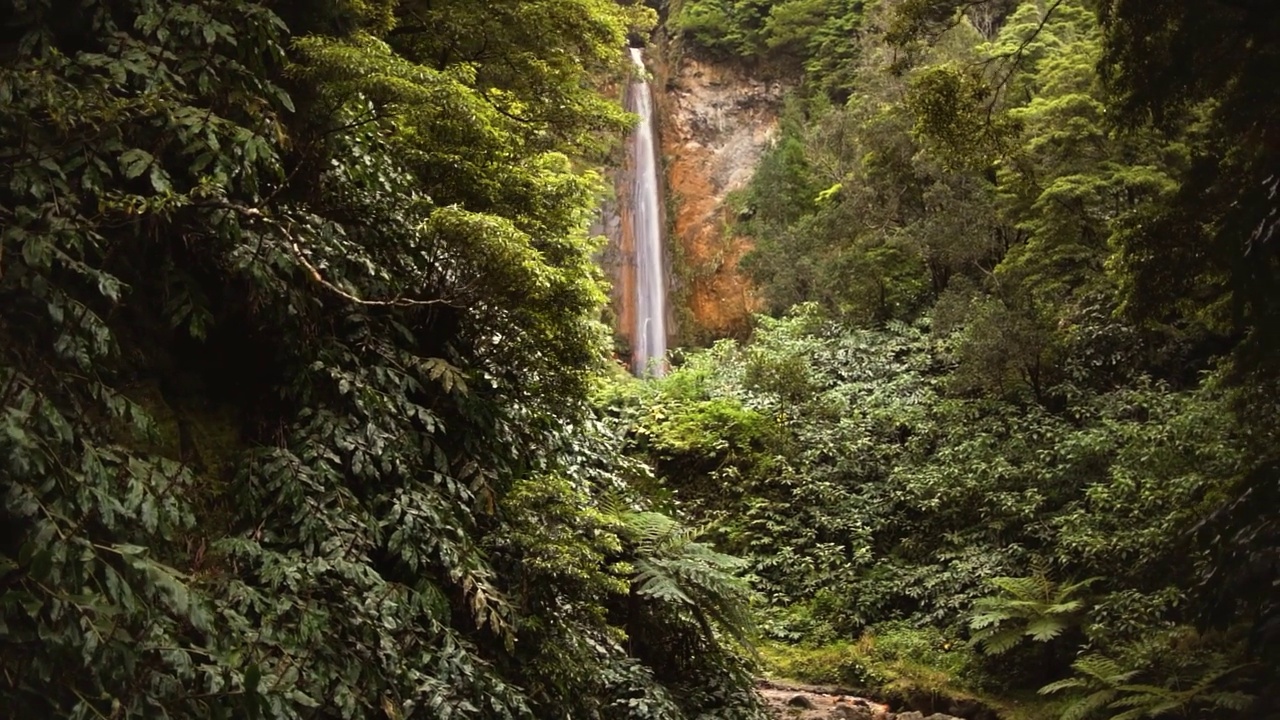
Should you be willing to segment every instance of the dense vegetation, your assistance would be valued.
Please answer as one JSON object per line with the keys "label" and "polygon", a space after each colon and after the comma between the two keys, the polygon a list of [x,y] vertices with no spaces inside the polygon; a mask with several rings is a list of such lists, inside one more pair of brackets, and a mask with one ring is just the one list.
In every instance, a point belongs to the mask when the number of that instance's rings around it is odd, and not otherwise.
{"label": "dense vegetation", "polygon": [[751,341],[694,352],[662,383],[618,389],[607,400],[632,425],[632,450],[656,463],[661,487],[688,513],[713,523],[720,547],[748,558],[777,670],[896,691],[992,698],[1040,697],[1045,706],[1023,712],[1076,719],[1279,714],[1280,462],[1277,418],[1277,154],[1280,119],[1280,5],[1259,0],[977,0],[687,0],[672,3],[672,24],[692,50],[796,76],[777,142],[740,199],[737,227],[756,244],[746,262],[769,306]]}
{"label": "dense vegetation", "polygon": [[751,643],[775,672],[866,687],[913,704],[975,715],[976,699],[1012,715],[1079,720],[1280,715],[1280,452],[1278,295],[1280,5],[1257,0],[673,0],[662,9],[687,49],[797,78],[775,144],[741,198],[736,230],[756,243],[747,268],[769,302],[751,340],[686,353],[666,380],[638,383],[611,368],[589,218],[604,190],[595,170],[633,120],[599,90],[628,72],[620,48],[654,23],[644,5],[603,0],[25,0],[0,7],[0,705],[13,718],[757,718]]}
{"label": "dense vegetation", "polygon": [[631,119],[592,87],[620,70],[626,33],[652,24],[651,11],[606,0],[330,0],[286,3],[246,0],[29,0],[0,7],[0,494],[0,714],[7,718],[746,718],[758,715],[741,650],[746,594],[734,560],[713,550],[634,490],[648,471],[623,454],[620,436],[589,407],[588,391],[606,365],[607,331],[598,321],[603,294],[585,227],[601,188],[591,167]]}

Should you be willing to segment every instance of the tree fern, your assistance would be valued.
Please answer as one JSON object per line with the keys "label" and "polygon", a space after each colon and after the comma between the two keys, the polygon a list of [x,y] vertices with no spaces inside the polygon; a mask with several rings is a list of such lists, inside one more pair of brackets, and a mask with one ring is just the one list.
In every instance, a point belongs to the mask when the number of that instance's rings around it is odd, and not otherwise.
{"label": "tree fern", "polygon": [[752,624],[748,606],[750,591],[746,581],[736,574],[747,565],[745,561],[719,552],[696,540],[702,530],[686,526],[661,513],[628,511],[618,515],[628,533],[636,542],[635,557],[631,562],[636,572],[631,582],[638,596],[657,602],[672,604],[691,613],[707,628],[713,623],[741,644],[748,646]]}
{"label": "tree fern", "polygon": [[987,654],[1001,654],[1013,648],[1026,636],[1038,642],[1050,642],[1079,621],[1079,613],[1085,606],[1085,602],[1075,596],[1098,579],[1092,578],[1069,584],[1058,584],[1051,579],[1046,565],[1040,564],[1035,567],[1032,575],[1025,577],[995,577],[990,581],[1001,593],[976,600],[969,624],[973,632],[972,641],[980,645]]}
{"label": "tree fern", "polygon": [[1131,682],[1141,674],[1139,670],[1125,668],[1116,660],[1100,654],[1090,654],[1077,659],[1073,665],[1077,675],[1044,686],[1038,692],[1044,696],[1067,691],[1079,691],[1084,693],[1062,713],[1061,720],[1084,720],[1095,717],[1104,717],[1110,720],[1140,720],[1174,714],[1188,716],[1196,709],[1207,708],[1240,711],[1248,708],[1254,698],[1246,694],[1218,689],[1221,682],[1244,666],[1223,667],[1222,663],[1212,664],[1185,689],[1163,685]]}

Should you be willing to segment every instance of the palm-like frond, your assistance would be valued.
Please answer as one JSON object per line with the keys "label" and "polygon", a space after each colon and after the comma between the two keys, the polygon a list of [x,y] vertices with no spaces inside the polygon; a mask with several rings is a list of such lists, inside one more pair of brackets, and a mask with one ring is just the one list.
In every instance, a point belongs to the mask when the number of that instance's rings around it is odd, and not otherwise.
{"label": "palm-like frond", "polygon": [[1057,693],[1064,690],[1081,689],[1088,687],[1088,683],[1084,680],[1078,677],[1071,677],[1050,683],[1039,688],[1038,693],[1042,695],[1048,695]]}
{"label": "palm-like frond", "polygon": [[1196,708],[1215,707],[1237,711],[1247,709],[1254,698],[1243,693],[1213,690],[1226,676],[1244,667],[1212,668],[1201,674],[1189,688],[1180,690],[1162,685],[1131,682],[1140,674],[1138,670],[1125,668],[1114,659],[1098,654],[1090,654],[1077,659],[1073,666],[1076,676],[1043,686],[1038,692],[1046,695],[1068,690],[1080,690],[1088,692],[1064,710],[1061,720],[1085,720],[1092,717],[1106,717],[1110,720],[1146,720],[1176,713],[1185,715]]}
{"label": "palm-like frond", "polygon": [[636,571],[631,581],[637,595],[656,602],[673,605],[691,613],[705,626],[713,624],[743,645],[748,647],[753,621],[749,611],[750,588],[746,581],[736,574],[747,565],[744,560],[718,552],[709,545],[696,541],[702,531],[684,525],[662,513],[626,511],[617,516],[635,545],[633,565]]}
{"label": "palm-like frond", "polygon": [[1047,642],[1062,634],[1069,626],[1067,621],[1062,616],[1048,615],[1032,618],[1028,623],[1023,634],[1039,642]]}
{"label": "palm-like frond", "polygon": [[989,610],[987,611],[977,612],[970,617],[970,628],[976,630],[980,630],[997,625],[1013,617],[1010,613],[1000,610]]}
{"label": "palm-like frond", "polygon": [[1126,669],[1113,659],[1102,654],[1090,654],[1077,659],[1073,664],[1073,668],[1082,675],[1106,685],[1117,685],[1125,682],[1137,675],[1136,671]]}
{"label": "palm-like frond", "polygon": [[1082,720],[1109,706],[1119,694],[1116,690],[1105,689],[1090,694],[1067,708],[1061,716],[1061,720]]}
{"label": "palm-like frond", "polygon": [[1017,646],[1023,635],[1018,629],[1001,629],[996,626],[974,635],[974,642],[981,646],[986,653],[994,655],[1002,654]]}
{"label": "palm-like frond", "polygon": [[1033,565],[1033,573],[1025,577],[997,577],[989,581],[1000,593],[976,600],[969,622],[973,642],[990,654],[1001,654],[1013,648],[1026,636],[1038,642],[1049,642],[1060,636],[1075,623],[1086,604],[1084,600],[1073,596],[1095,582],[1098,578],[1090,578],[1076,583],[1060,584],[1053,581],[1046,563],[1040,562]]}
{"label": "palm-like frond", "polygon": [[1253,704],[1255,697],[1246,693],[1240,692],[1217,692],[1207,694],[1203,696],[1205,701],[1216,707],[1231,711],[1240,712],[1246,710]]}

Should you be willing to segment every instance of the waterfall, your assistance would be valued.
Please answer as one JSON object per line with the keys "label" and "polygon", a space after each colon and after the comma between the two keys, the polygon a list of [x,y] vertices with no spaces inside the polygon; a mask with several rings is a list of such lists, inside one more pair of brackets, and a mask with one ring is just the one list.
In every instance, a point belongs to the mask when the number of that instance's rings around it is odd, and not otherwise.
{"label": "waterfall", "polygon": [[[631,138],[631,227],[635,250],[635,320],[632,363],[636,375],[651,373],[659,376],[665,373],[667,299],[662,242],[661,208],[659,204],[657,157],[654,139],[653,99],[649,83],[640,76],[630,87],[629,108],[640,116],[640,121]],[[645,67],[642,51],[638,48],[630,48],[632,60],[643,74]]]}

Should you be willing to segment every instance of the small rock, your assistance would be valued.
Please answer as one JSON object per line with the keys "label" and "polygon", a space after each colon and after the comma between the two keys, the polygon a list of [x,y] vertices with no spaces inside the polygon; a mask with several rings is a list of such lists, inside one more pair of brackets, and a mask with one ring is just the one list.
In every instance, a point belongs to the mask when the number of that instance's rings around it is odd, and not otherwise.
{"label": "small rock", "polygon": [[910,712],[900,713],[896,715],[896,720],[924,720],[923,714],[917,711],[908,711]]}
{"label": "small rock", "polygon": [[807,709],[811,709],[815,706],[812,701],[808,696],[802,694],[798,694],[791,697],[787,702],[787,704],[793,707],[797,707]]}
{"label": "small rock", "polygon": [[829,716],[833,720],[873,720],[874,715],[870,708],[862,705],[845,704],[841,703],[834,706]]}
{"label": "small rock", "polygon": [[940,713],[935,713],[924,719],[927,720],[962,720],[959,718],[955,717],[951,715]]}

